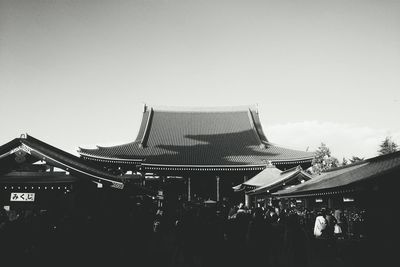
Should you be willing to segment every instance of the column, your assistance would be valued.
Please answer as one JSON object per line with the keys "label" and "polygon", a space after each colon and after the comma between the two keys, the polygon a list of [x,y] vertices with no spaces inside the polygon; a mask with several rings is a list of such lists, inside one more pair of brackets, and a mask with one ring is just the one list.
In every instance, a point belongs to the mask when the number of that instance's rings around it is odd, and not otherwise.
{"label": "column", "polygon": [[218,176],[216,176],[216,201],[219,202],[220,198],[220,177]]}
{"label": "column", "polygon": [[187,179],[187,201],[191,202],[189,201],[191,201],[191,179],[189,176]]}
{"label": "column", "polygon": [[[246,207],[250,208],[251,203],[249,202],[251,201],[250,196],[245,193],[245,203],[244,203]],[[244,182],[248,181],[247,180],[247,176],[244,176]]]}
{"label": "column", "polygon": [[304,205],[306,209],[310,210],[310,199],[309,198],[305,198],[304,201]]}
{"label": "column", "polygon": [[145,175],[144,173],[140,173],[140,174],[142,177],[142,186],[144,186],[145,188],[146,184]]}
{"label": "column", "polygon": [[333,201],[332,197],[329,197],[328,200],[328,208],[331,209],[333,208]]}

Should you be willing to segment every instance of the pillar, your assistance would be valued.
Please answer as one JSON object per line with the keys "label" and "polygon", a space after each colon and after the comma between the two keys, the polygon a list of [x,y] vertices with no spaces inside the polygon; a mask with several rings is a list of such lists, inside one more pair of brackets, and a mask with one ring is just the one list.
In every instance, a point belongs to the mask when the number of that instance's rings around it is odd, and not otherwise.
{"label": "pillar", "polygon": [[[244,202],[246,203],[244,203],[246,207],[250,208],[251,203],[250,203],[251,201],[250,196],[245,193],[245,197]],[[244,176],[244,182],[248,181],[247,180],[247,176]]]}
{"label": "pillar", "polygon": [[328,200],[328,208],[331,209],[333,208],[333,201],[332,197],[329,197]]}
{"label": "pillar", "polygon": [[219,202],[220,198],[220,177],[218,176],[216,176],[216,201]]}
{"label": "pillar", "polygon": [[145,174],[144,173],[140,173],[142,177],[142,186],[146,186]]}
{"label": "pillar", "polygon": [[187,199],[190,203],[191,199],[191,179],[189,176],[187,179]]}
{"label": "pillar", "polygon": [[310,204],[310,199],[309,198],[305,198],[304,201],[304,205],[306,209],[310,210],[311,205]]}

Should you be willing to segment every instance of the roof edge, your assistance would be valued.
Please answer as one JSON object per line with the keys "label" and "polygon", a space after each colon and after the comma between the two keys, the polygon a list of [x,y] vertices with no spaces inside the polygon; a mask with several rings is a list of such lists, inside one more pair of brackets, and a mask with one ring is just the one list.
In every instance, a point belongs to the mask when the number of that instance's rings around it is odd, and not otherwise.
{"label": "roof edge", "polygon": [[249,109],[257,111],[258,109],[256,105],[249,105],[227,106],[208,106],[210,107],[202,106],[173,106],[153,105],[147,105],[147,109],[151,109],[151,107],[154,111],[177,112],[200,112],[204,113],[211,112],[241,112],[239,111],[247,112]]}

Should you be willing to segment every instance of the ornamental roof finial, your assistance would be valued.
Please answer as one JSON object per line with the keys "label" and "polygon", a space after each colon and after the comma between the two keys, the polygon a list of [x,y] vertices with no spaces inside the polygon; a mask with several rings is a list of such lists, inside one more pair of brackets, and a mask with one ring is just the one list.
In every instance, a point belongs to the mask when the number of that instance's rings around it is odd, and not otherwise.
{"label": "ornamental roof finial", "polygon": [[272,163],[272,161],[268,160],[262,160],[266,163],[266,167],[268,168],[272,168],[275,167]]}

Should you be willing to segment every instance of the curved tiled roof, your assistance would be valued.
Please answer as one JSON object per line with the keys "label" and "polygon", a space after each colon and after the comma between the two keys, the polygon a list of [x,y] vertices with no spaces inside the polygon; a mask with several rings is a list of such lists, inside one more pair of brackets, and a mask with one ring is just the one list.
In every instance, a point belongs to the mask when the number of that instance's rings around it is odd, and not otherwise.
{"label": "curved tiled roof", "polygon": [[302,180],[310,180],[311,176],[304,172],[300,166],[295,167],[288,170],[282,171],[278,169],[273,166],[267,166],[265,169],[247,181],[233,188],[236,192],[244,188],[247,190],[245,194],[258,194],[269,193],[269,191],[277,188],[278,187],[295,179]]}
{"label": "curved tiled roof", "polygon": [[249,192],[247,193],[251,195],[256,194],[263,194],[268,193],[275,190],[275,191],[280,187],[285,185],[285,183],[288,183],[294,180],[296,180],[300,183],[301,180],[306,181],[310,180],[311,176],[301,169],[300,165],[296,167],[291,169],[280,173],[280,176],[276,177],[269,177],[271,178],[265,180],[265,184],[264,185]]}
{"label": "curved tiled roof", "polygon": [[[111,174],[100,168],[96,165],[86,161],[79,157],[73,155],[26,134],[23,137],[14,139],[0,147],[0,160],[2,164],[7,164],[6,160],[12,155],[21,150],[33,156],[38,160],[44,160],[54,166],[59,167],[67,171],[72,173],[78,177],[85,177],[93,181],[108,184],[112,187],[119,189],[123,189],[125,185],[125,180],[123,177]],[[152,194],[154,193],[140,186],[130,185],[132,189],[148,194]]]}
{"label": "curved tiled roof", "polygon": [[277,168],[271,164],[268,164],[265,169],[250,179],[232,188],[236,191],[240,191],[244,189],[247,191],[264,186],[267,182],[267,181],[271,179],[275,179],[276,177],[280,177],[282,171]]}
{"label": "curved tiled roof", "polygon": [[257,109],[251,106],[246,107],[194,109],[147,107],[145,109],[137,138],[132,143],[109,147],[99,147],[95,149],[88,149],[80,148],[79,152],[83,157],[93,160],[134,163],[151,166],[204,166],[213,167],[224,166],[228,167],[261,165],[265,167],[266,161],[279,162],[298,162],[311,161],[313,153],[288,149],[274,145],[268,141],[262,129]]}
{"label": "curved tiled roof", "polygon": [[400,171],[400,152],[393,153],[365,160],[349,165],[343,167],[335,168],[314,177],[310,180],[304,183],[285,190],[279,191],[273,194],[280,197],[285,197],[315,195],[321,194],[321,192],[326,193],[353,187],[362,182],[370,181],[370,180],[384,175],[391,172]]}

